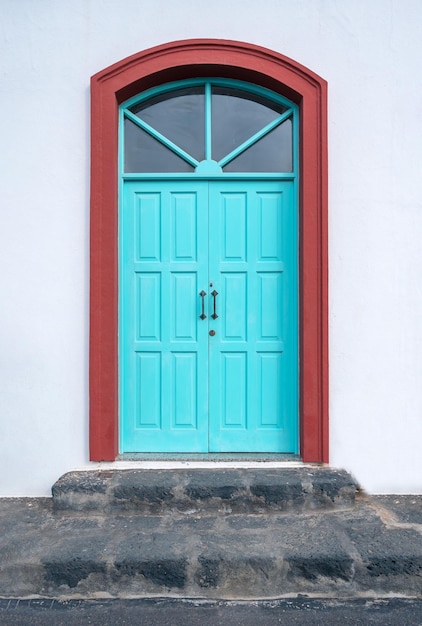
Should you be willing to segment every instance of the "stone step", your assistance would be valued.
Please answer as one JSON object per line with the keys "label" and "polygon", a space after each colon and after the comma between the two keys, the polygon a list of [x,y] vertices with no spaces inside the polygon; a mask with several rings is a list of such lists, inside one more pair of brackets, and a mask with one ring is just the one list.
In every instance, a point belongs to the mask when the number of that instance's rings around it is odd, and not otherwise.
{"label": "stone step", "polygon": [[302,594],[340,598],[363,595],[377,597],[389,595],[422,596],[422,560],[421,523],[397,523],[392,512],[388,515],[360,494],[354,507],[306,513],[278,513],[251,515],[190,515],[174,512],[169,515],[145,515],[122,513],[55,512],[51,501],[26,501],[22,499],[0,502],[0,597],[98,598],[103,597],[178,597],[183,598],[248,599],[292,597]]}
{"label": "stone step", "polygon": [[53,485],[52,492],[55,511],[67,511],[136,512],[146,515],[160,515],[172,512],[187,514],[253,514],[289,512],[323,511],[354,506],[358,484],[346,471],[323,467],[304,466],[303,467],[268,469],[183,469],[133,469],[104,471],[76,471],[65,474]]}

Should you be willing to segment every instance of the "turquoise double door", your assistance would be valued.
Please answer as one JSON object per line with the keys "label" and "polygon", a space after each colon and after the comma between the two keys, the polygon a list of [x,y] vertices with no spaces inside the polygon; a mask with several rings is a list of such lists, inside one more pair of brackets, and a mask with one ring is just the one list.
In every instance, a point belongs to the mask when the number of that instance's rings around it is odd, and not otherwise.
{"label": "turquoise double door", "polygon": [[220,180],[128,181],[124,183],[120,224],[120,446],[122,453],[139,452],[188,453],[227,452],[298,453],[298,242],[297,207],[293,182],[269,180]]}

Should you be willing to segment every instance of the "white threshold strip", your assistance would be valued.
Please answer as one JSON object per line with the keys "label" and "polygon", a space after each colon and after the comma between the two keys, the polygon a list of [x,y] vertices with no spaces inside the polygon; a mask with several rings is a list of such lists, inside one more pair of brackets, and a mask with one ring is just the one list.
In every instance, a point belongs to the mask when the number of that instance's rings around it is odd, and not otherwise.
{"label": "white threshold strip", "polygon": [[89,470],[114,470],[137,469],[151,470],[162,469],[179,469],[183,468],[200,469],[211,469],[216,470],[232,468],[235,469],[271,469],[305,467],[309,468],[314,467],[320,467],[320,464],[306,464],[301,461],[295,460],[289,460],[277,461],[271,460],[267,461],[241,460],[238,461],[230,460],[130,460],[121,460],[113,462],[93,462],[88,466],[83,467],[78,471]]}

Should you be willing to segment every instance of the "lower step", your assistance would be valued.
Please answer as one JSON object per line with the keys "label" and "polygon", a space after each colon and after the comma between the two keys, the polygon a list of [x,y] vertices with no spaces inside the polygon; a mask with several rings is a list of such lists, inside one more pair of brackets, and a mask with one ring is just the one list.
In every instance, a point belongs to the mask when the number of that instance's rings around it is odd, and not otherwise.
{"label": "lower step", "polygon": [[173,511],[187,514],[206,513],[237,513],[296,512],[342,508],[353,506],[358,485],[346,471],[329,468],[305,466],[298,468],[266,469],[147,469],[95,471],[78,471],[67,473],[52,486],[54,510],[95,511],[136,511],[140,513],[156,515]]}
{"label": "lower step", "polygon": [[391,514],[384,523],[379,508],[364,497],[357,497],[354,508],[314,513],[272,513],[268,515],[192,515],[176,514],[162,515],[61,513],[53,512],[50,502],[4,501],[0,510],[0,597],[33,597],[68,598],[173,596],[183,598],[246,599],[284,597],[300,594],[322,595],[339,598],[361,594],[376,596],[389,594],[421,596],[422,559],[421,524],[395,524]]}

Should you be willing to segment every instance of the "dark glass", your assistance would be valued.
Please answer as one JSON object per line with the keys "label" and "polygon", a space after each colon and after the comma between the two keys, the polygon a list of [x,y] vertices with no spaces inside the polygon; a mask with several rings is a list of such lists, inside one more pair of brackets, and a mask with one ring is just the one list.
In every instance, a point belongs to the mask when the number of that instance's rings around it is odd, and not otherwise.
{"label": "dark glass", "polygon": [[212,87],[212,158],[218,161],[228,154],[288,109],[283,106],[263,97],[236,89],[217,87]]}
{"label": "dark glass", "polygon": [[124,171],[127,173],[147,173],[160,172],[164,173],[173,172],[193,172],[194,168],[189,164],[147,133],[147,132],[140,128],[130,120],[125,119],[124,161]]}
{"label": "dark glass", "polygon": [[288,119],[241,154],[223,168],[223,172],[292,172],[293,168],[292,131],[292,121]]}
{"label": "dark glass", "polygon": [[131,108],[131,111],[179,147],[199,161],[205,159],[205,109],[204,86],[199,86],[171,91],[148,100]]}

